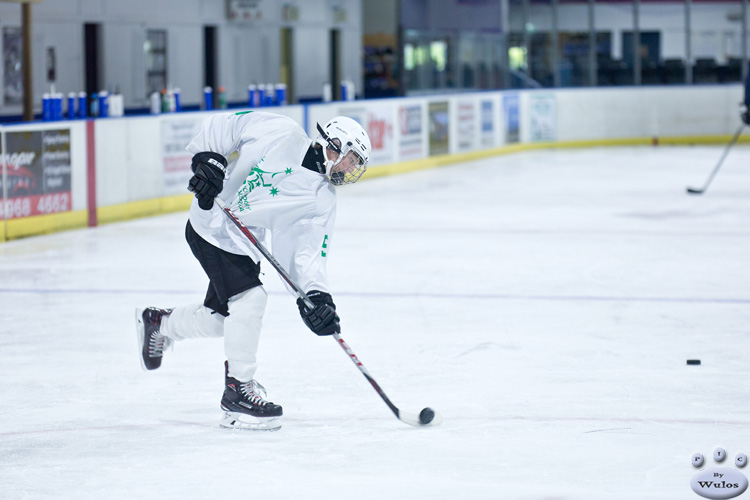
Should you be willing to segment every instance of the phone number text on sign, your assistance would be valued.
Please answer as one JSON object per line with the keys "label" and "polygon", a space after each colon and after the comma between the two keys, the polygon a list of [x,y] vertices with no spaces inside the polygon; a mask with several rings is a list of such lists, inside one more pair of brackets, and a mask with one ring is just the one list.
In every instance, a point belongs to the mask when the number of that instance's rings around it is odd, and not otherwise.
{"label": "phone number text on sign", "polygon": [[17,197],[5,201],[4,208],[4,212],[0,214],[0,218],[4,217],[9,219],[71,211],[71,192],[58,193]]}

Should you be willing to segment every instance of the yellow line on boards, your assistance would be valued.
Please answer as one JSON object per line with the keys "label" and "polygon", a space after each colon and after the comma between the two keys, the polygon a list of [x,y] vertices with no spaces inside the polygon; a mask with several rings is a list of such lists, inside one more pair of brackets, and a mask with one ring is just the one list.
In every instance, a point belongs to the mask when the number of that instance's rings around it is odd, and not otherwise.
{"label": "yellow line on boards", "polygon": [[131,202],[97,208],[97,219],[99,223],[107,223],[123,221],[143,217],[188,210],[193,197],[192,194],[181,195]]}
{"label": "yellow line on boards", "polygon": [[[66,230],[84,228],[88,225],[88,210],[75,211],[6,220],[4,223],[5,229],[0,236],[0,242],[31,236]],[[99,224],[123,221],[143,217],[188,210],[192,199],[193,195],[188,194],[148,200],[144,200],[97,208],[97,216]]]}
{"label": "yellow line on boards", "polygon": [[[624,138],[554,142],[524,143],[511,144],[496,148],[465,153],[449,154],[401,162],[387,165],[381,165],[368,169],[361,179],[370,179],[390,175],[400,174],[462,162],[470,161],[519,152],[543,149],[604,147],[611,146],[681,145],[705,144],[727,144],[733,136],[715,135],[717,136]],[[740,137],[737,142],[750,143],[750,135]]]}
{"label": "yellow line on boards", "polygon": [[87,227],[88,214],[86,210],[75,211],[11,219],[5,221],[5,240],[11,240],[31,236],[45,234],[65,230]]}

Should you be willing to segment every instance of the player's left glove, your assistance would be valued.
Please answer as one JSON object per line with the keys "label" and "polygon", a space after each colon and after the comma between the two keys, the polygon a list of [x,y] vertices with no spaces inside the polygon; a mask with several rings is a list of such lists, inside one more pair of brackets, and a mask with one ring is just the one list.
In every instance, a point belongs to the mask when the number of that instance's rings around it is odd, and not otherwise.
{"label": "player's left glove", "polygon": [[210,210],[213,206],[215,197],[222,191],[227,165],[227,161],[224,156],[218,153],[208,151],[198,153],[193,157],[191,167],[194,174],[189,181],[188,189],[195,193],[200,208],[204,210]]}
{"label": "player's left glove", "polygon": [[320,336],[331,335],[335,333],[340,333],[340,319],[336,312],[336,307],[330,294],[319,291],[311,291],[307,295],[310,300],[314,305],[314,309],[309,309],[305,304],[301,298],[297,299],[297,304],[299,308],[301,316],[304,322],[315,334]]}

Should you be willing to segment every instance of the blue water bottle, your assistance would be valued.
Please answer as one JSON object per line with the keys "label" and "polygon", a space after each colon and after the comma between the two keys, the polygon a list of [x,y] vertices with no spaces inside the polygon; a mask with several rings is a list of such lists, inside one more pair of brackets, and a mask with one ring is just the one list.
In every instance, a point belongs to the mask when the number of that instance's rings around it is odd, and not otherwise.
{"label": "blue water bottle", "polygon": [[108,117],[108,91],[100,91],[98,95],[99,103],[99,117]]}
{"label": "blue water bottle", "polygon": [[173,91],[175,112],[177,112],[181,111],[181,89],[176,87]]}
{"label": "blue water bottle", "polygon": [[205,88],[204,86],[204,109],[208,110],[212,110],[213,108],[213,90],[210,86],[206,86]]}
{"label": "blue water bottle", "polygon": [[51,95],[51,110],[52,120],[58,121],[62,119],[62,93],[55,93]]}
{"label": "blue water bottle", "polygon": [[76,108],[75,110],[76,102],[76,94],[71,91],[68,95],[67,104],[68,108],[67,109],[67,119],[74,119],[76,115]]}
{"label": "blue water bottle", "polygon": [[44,93],[42,99],[42,121],[51,121],[51,102],[49,93]]}
{"label": "blue water bottle", "polygon": [[80,92],[78,95],[78,114],[79,118],[87,118],[87,96],[85,92]]}
{"label": "blue water bottle", "polygon": [[283,106],[287,104],[286,99],[286,94],[287,88],[286,84],[280,83],[275,85],[276,103],[277,106]]}
{"label": "blue water bottle", "polygon": [[98,93],[95,92],[91,94],[90,111],[90,116],[94,117],[98,117],[99,115],[99,102]]}
{"label": "blue water bottle", "polygon": [[267,84],[266,86],[264,107],[265,106],[273,106],[274,104],[275,93],[273,84]]}
{"label": "blue water bottle", "polygon": [[255,107],[256,105],[256,99],[257,89],[256,85],[252,84],[251,84],[249,85],[248,86],[248,107]]}

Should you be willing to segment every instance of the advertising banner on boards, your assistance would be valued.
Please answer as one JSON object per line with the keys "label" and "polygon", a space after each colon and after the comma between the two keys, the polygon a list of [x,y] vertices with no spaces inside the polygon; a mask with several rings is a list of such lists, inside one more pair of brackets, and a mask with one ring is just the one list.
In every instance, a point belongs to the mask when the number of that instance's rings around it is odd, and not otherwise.
{"label": "advertising banner on boards", "polygon": [[430,102],[428,107],[429,125],[429,152],[430,156],[448,154],[449,152],[450,125],[449,112],[449,101],[440,101],[438,102]]}
{"label": "advertising banner on boards", "polygon": [[519,142],[520,138],[520,103],[519,94],[515,93],[503,94],[503,109],[505,120],[505,128],[506,132],[505,143],[510,144]]}
{"label": "advertising banner on boards", "polygon": [[3,175],[0,179],[1,192],[5,198],[1,218],[9,219],[71,211],[71,172],[70,129],[55,129],[53,130],[17,131],[5,133],[7,150],[4,156]]}
{"label": "advertising banner on boards", "polygon": [[532,142],[538,142],[555,141],[557,129],[556,124],[557,113],[556,112],[556,99],[554,94],[531,94],[530,99],[529,111],[531,139]]}
{"label": "advertising banner on boards", "polygon": [[426,157],[426,150],[424,138],[423,108],[421,104],[414,104],[402,105],[398,106],[399,148],[399,160],[402,161]]}
{"label": "advertising banner on boards", "polygon": [[351,106],[343,106],[338,110],[338,114],[352,118],[364,128],[370,138],[371,144],[370,165],[375,165],[392,163],[395,159],[394,134],[394,105],[380,102],[378,106],[369,105]]}
{"label": "advertising banner on boards", "polygon": [[491,148],[496,146],[495,131],[495,102],[492,100],[482,100],[480,103],[480,147],[485,148]]}
{"label": "advertising banner on boards", "polygon": [[192,176],[191,163],[192,155],[185,148],[200,131],[205,117],[199,116],[194,116],[185,118],[169,119],[163,119],[161,126],[161,138],[163,169],[163,187],[165,195],[173,195],[186,194],[189,180]]}
{"label": "advertising banner on boards", "polygon": [[457,148],[460,152],[473,150],[476,136],[476,127],[475,104],[475,100],[460,100],[456,102],[457,130]]}

